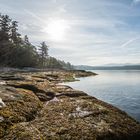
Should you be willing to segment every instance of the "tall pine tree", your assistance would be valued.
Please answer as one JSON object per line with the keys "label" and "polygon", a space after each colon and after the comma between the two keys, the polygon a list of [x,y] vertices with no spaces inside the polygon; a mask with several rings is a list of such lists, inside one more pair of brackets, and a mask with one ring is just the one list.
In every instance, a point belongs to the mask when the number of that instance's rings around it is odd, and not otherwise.
{"label": "tall pine tree", "polygon": [[9,56],[11,52],[10,53],[11,47],[10,36],[11,24],[11,20],[8,15],[0,15],[0,64],[7,65],[9,62]]}
{"label": "tall pine tree", "polygon": [[44,68],[45,66],[46,59],[48,56],[48,47],[44,41],[43,43],[42,41],[41,46],[39,46],[39,54],[40,58],[41,66],[42,67]]}

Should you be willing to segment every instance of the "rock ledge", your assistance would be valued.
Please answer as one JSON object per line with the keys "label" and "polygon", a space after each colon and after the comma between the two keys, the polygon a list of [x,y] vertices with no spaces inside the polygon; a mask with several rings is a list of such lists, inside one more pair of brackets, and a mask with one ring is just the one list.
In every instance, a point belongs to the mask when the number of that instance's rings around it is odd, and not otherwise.
{"label": "rock ledge", "polygon": [[73,77],[88,76],[92,76],[96,74],[90,72],[80,71],[49,71],[47,72],[39,72],[17,73],[1,73],[0,76],[0,139],[3,140],[45,140],[52,139],[57,140],[62,139],[72,140],[70,139],[77,140],[81,139],[84,140],[140,140],[140,124],[135,120],[129,116],[124,112],[113,106],[88,95],[84,92],[73,89],[71,87],[64,85],[57,84],[64,81],[73,81],[76,79]]}

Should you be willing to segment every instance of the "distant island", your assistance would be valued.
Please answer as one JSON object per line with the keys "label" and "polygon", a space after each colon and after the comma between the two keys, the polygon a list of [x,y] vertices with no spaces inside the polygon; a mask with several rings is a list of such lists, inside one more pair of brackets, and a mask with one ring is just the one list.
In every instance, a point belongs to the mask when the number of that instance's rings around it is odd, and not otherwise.
{"label": "distant island", "polygon": [[80,69],[81,70],[140,70],[140,65],[130,65],[116,66],[95,66],[81,65],[77,65],[73,67],[78,70]]}

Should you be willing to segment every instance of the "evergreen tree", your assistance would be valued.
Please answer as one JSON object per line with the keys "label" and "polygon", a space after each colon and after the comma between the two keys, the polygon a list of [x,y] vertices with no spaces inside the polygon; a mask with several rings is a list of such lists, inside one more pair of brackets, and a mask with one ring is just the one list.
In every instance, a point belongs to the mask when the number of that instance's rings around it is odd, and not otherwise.
{"label": "evergreen tree", "polygon": [[36,67],[37,65],[38,60],[38,56],[35,46],[32,45],[29,40],[27,36],[28,35],[26,35],[23,40],[21,45],[15,47],[14,52],[13,51],[14,56],[11,58],[12,62],[12,66],[17,67]]}
{"label": "evergreen tree", "polygon": [[57,59],[53,57],[49,57],[47,60],[47,67],[49,68],[53,68],[62,69],[62,67],[63,67],[59,61],[58,59],[57,61]]}
{"label": "evergreen tree", "polygon": [[44,41],[43,43],[42,41],[41,46],[39,46],[39,53],[41,65],[43,67],[45,67],[46,58],[48,57],[48,47]]}
{"label": "evergreen tree", "polygon": [[24,45],[31,46],[31,42],[30,44],[29,39],[27,35],[25,35],[23,41]]}
{"label": "evergreen tree", "polygon": [[10,27],[11,20],[8,15],[0,15],[0,41],[6,41],[4,42],[9,41],[10,37],[10,33],[11,25]]}
{"label": "evergreen tree", "polygon": [[12,21],[11,30],[11,40],[14,45],[19,45],[21,42],[21,36],[20,38],[21,35],[17,32],[18,30],[18,24],[17,23],[19,22],[15,21]]}
{"label": "evergreen tree", "polygon": [[45,42],[42,42],[40,46],[39,47],[38,52],[36,48],[36,47],[31,44],[27,35],[26,34],[22,40],[20,33],[19,35],[18,30],[18,23],[17,21],[13,21],[8,15],[4,15],[0,14],[0,66],[21,67],[19,68],[28,67],[40,67],[44,68],[46,67],[50,68],[65,69],[71,69],[72,67],[73,66],[69,63],[65,63],[64,61],[61,61],[53,57],[48,57],[48,47]]}
{"label": "evergreen tree", "polygon": [[7,65],[9,61],[9,56],[11,52],[10,53],[11,47],[10,37],[10,33],[11,25],[10,27],[11,21],[11,20],[8,15],[0,15],[0,64],[2,64]]}

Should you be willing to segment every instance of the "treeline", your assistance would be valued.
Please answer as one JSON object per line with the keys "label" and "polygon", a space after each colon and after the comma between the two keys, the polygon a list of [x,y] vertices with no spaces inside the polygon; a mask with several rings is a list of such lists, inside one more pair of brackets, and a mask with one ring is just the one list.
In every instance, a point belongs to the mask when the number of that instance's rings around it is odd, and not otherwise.
{"label": "treeline", "polygon": [[18,31],[18,22],[11,19],[8,15],[4,15],[0,14],[0,66],[3,67],[13,67],[22,68],[26,67],[41,68],[50,68],[69,69],[73,69],[73,66],[69,63],[70,62],[66,63],[63,61],[57,60],[56,58],[49,56],[48,51],[49,49],[45,42],[40,43],[40,45],[38,46],[34,46],[29,40],[28,36],[26,34],[23,38],[21,35]]}

